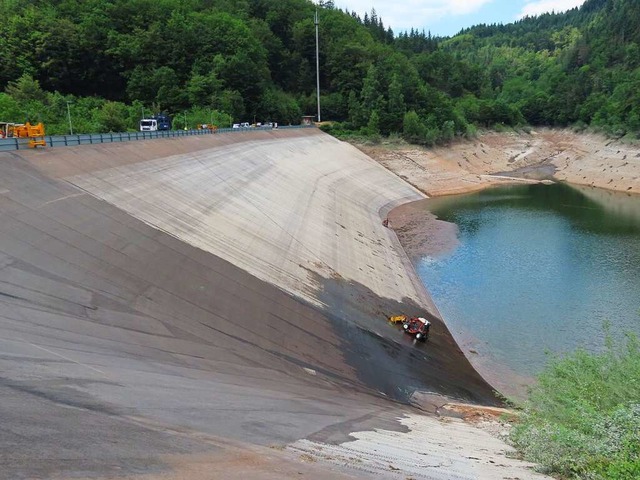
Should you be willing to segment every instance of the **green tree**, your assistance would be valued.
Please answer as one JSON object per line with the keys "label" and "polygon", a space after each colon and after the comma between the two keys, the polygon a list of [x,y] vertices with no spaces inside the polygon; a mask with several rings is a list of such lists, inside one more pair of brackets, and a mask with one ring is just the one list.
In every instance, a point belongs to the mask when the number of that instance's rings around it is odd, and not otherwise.
{"label": "green tree", "polygon": [[454,139],[455,133],[455,124],[452,120],[448,120],[443,123],[441,130],[440,138],[439,139],[445,142],[449,142]]}
{"label": "green tree", "polygon": [[20,106],[17,100],[13,97],[5,93],[0,93],[0,117],[6,121],[14,121],[16,122],[22,118],[23,112],[21,112]]}
{"label": "green tree", "polygon": [[372,110],[366,129],[367,134],[374,136],[380,135],[380,118],[377,110]]}
{"label": "green tree", "polygon": [[388,93],[387,114],[385,118],[385,129],[388,131],[399,132],[402,126],[406,109],[406,105],[404,100],[404,96],[401,91],[402,87],[398,79],[398,75],[394,75],[388,89]]}
{"label": "green tree", "polygon": [[264,92],[258,114],[263,121],[274,121],[283,124],[290,123],[299,125],[302,113],[300,107],[295,99],[291,96],[280,90],[274,89],[270,89]]}
{"label": "green tree", "polygon": [[383,98],[381,91],[380,83],[378,79],[378,72],[375,65],[371,65],[364,80],[361,95],[361,104],[366,116],[369,116],[373,110],[380,110]]}
{"label": "green tree", "polygon": [[222,82],[212,73],[208,75],[202,75],[194,73],[188,81],[185,87],[188,102],[192,105],[211,105],[216,95],[221,89]]}
{"label": "green tree", "polygon": [[367,119],[365,111],[362,105],[355,92],[351,91],[349,94],[348,103],[349,120],[354,128],[358,129],[366,124]]}
{"label": "green tree", "polygon": [[212,106],[216,109],[228,113],[235,120],[240,121],[244,120],[246,112],[245,104],[244,100],[239,92],[235,90],[225,90],[214,97]]}
{"label": "green tree", "polygon": [[44,92],[40,86],[39,81],[34,79],[30,74],[24,74],[15,81],[10,81],[4,91],[17,101],[20,102],[34,101],[45,102],[47,98],[46,92]]}
{"label": "green tree", "polygon": [[410,111],[405,114],[403,121],[403,138],[410,143],[422,144],[425,140],[426,128],[418,115],[415,111]]}
{"label": "green tree", "polygon": [[110,101],[108,101],[103,104],[98,113],[99,131],[102,132],[121,132],[126,131],[129,127],[128,116],[128,109],[124,104]]}

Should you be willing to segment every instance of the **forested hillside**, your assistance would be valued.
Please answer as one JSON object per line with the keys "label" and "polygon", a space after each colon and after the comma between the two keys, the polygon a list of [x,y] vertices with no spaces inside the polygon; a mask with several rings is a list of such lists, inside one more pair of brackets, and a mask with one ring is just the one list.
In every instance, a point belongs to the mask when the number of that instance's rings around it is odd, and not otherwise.
{"label": "forested hillside", "polygon": [[[78,132],[134,129],[143,112],[165,111],[175,116],[177,128],[197,123],[266,120],[298,124],[301,114],[316,114],[314,4],[309,0],[1,0],[3,19],[0,28],[0,121],[44,120],[50,133],[66,133],[67,114],[71,112]],[[636,135],[640,130],[640,3],[634,0],[588,0],[582,7],[563,14],[549,14],[508,25],[483,25],[472,27],[451,38],[434,38],[420,31],[394,33],[373,11],[362,14],[337,10],[331,1],[319,2],[322,119],[341,122],[333,129],[375,135],[397,132],[417,143],[430,144],[473,132],[477,126],[522,125],[594,126],[616,135]]]}

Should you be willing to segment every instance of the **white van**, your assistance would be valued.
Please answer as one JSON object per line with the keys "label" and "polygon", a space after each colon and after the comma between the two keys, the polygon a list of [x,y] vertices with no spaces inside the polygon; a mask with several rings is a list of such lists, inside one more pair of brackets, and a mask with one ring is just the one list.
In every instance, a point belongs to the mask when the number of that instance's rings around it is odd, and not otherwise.
{"label": "white van", "polygon": [[158,123],[156,119],[143,119],[141,120],[140,121],[140,131],[157,131],[158,129]]}

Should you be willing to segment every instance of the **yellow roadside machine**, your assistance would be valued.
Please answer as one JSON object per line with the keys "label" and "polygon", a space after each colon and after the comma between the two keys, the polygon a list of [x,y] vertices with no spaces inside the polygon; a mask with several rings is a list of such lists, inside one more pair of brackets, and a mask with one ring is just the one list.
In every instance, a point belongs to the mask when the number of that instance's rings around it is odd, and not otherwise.
{"label": "yellow roadside machine", "polygon": [[209,131],[214,132],[217,130],[217,126],[212,124],[198,124],[197,127],[198,130],[211,130]]}
{"label": "yellow roadside machine", "polygon": [[35,148],[39,146],[46,146],[45,133],[45,129],[43,123],[39,123],[34,125],[28,122],[24,124],[11,123],[7,122],[0,122],[0,139],[7,138],[29,138],[28,145],[31,148]]}

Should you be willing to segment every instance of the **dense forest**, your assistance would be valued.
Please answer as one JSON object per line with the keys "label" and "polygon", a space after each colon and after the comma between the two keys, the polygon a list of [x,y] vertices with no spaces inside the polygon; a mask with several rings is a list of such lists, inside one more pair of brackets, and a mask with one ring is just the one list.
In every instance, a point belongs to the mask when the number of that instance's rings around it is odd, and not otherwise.
{"label": "dense forest", "polygon": [[314,13],[318,8],[319,22],[322,120],[332,120],[334,132],[356,132],[367,135],[401,134],[410,141],[427,145],[447,141],[458,135],[472,135],[476,128],[527,125],[594,127],[616,136],[637,136],[640,131],[640,3],[635,0],[587,0],[583,6],[561,14],[547,14],[506,25],[477,25],[449,38],[436,38],[423,31],[393,32],[373,10],[363,14],[339,10],[332,1],[272,0],[1,0],[3,17],[0,34],[0,121],[44,121],[50,133],[67,133],[67,115],[72,115],[77,132],[133,130],[142,114],[163,111],[175,115],[175,128],[211,121],[223,126],[240,121],[273,121],[298,124],[301,114],[316,114],[316,74]]}

